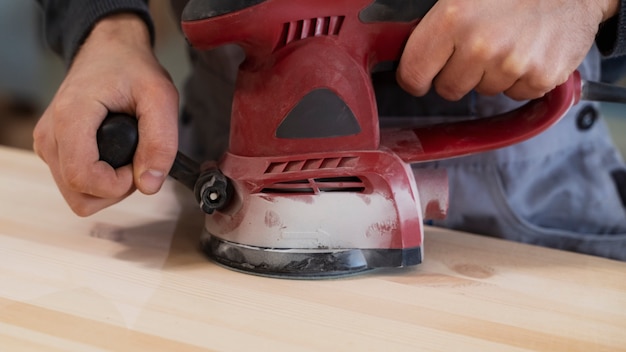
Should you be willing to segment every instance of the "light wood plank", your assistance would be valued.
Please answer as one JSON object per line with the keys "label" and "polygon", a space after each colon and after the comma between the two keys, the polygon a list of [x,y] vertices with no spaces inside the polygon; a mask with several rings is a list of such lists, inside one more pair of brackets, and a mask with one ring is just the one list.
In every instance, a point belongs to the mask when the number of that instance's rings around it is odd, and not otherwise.
{"label": "light wood plank", "polygon": [[301,281],[263,278],[234,272],[209,262],[197,249],[204,218],[188,192],[170,181],[157,196],[136,195],[117,205],[88,218],[78,218],[66,207],[46,168],[32,153],[0,146],[0,350],[127,351],[194,351],[198,350],[235,351],[381,351],[626,351],[626,263],[433,228],[426,229],[425,262],[414,268],[382,271],[341,280]]}

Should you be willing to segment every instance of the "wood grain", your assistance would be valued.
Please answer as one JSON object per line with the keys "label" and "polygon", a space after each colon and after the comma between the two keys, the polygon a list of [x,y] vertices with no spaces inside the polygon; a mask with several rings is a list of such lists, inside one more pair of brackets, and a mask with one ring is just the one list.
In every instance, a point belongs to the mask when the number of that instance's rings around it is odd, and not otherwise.
{"label": "wood grain", "polygon": [[156,196],[136,195],[87,219],[75,216],[64,203],[43,163],[30,152],[0,147],[0,351],[283,351],[626,351],[626,263],[432,228],[427,228],[424,263],[411,269],[385,270],[346,279],[318,281],[300,281],[263,278],[235,272],[209,262],[198,250],[198,240],[204,218],[188,192],[170,181]]}

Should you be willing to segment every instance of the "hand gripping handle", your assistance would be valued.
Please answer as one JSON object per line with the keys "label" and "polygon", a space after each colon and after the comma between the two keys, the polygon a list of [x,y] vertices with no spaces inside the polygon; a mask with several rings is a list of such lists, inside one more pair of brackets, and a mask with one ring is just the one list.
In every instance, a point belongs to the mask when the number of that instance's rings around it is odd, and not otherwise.
{"label": "hand gripping handle", "polygon": [[[101,160],[106,162],[114,168],[118,168],[132,163],[139,139],[138,124],[136,118],[127,114],[119,113],[109,113],[105,118],[97,131],[97,143]],[[173,178],[177,180],[184,185],[193,190],[200,173],[200,165],[196,162],[181,152],[177,152],[175,160],[169,174]]]}
{"label": "hand gripping handle", "polygon": [[[215,167],[209,164],[202,166],[181,152],[177,152],[173,165],[169,172],[169,176],[173,178],[193,191],[202,209],[209,214],[228,205],[234,191],[230,181]],[[132,162],[139,140],[138,124],[135,117],[121,113],[109,113],[106,117],[97,131],[97,143],[101,160],[107,162],[114,168],[119,168]]]}

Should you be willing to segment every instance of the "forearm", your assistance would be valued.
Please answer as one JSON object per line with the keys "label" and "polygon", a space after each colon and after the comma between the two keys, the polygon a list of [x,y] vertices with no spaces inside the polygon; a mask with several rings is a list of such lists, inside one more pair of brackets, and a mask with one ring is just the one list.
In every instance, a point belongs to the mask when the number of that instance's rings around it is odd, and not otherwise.
{"label": "forearm", "polygon": [[82,0],[37,0],[44,12],[45,20],[45,31],[46,39],[51,49],[61,56],[69,64],[73,59],[76,53],[95,25],[101,18],[120,13],[133,13],[143,20],[147,27],[150,37],[154,38],[154,27],[148,9],[147,0],[96,0],[92,1]]}
{"label": "forearm", "polygon": [[613,57],[626,54],[626,0],[616,0],[613,4],[618,6],[612,7],[613,15],[601,24],[596,39],[596,44],[604,56]]}

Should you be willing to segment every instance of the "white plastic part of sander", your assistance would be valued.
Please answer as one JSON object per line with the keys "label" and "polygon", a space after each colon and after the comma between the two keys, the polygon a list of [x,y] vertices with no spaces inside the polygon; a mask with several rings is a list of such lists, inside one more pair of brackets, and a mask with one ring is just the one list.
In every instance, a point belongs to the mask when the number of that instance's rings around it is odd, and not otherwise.
{"label": "white plastic part of sander", "polygon": [[[304,160],[278,160],[239,157],[228,154],[220,168],[233,183],[235,197],[229,206],[206,216],[203,243],[206,252],[217,261],[229,267],[262,275],[286,277],[309,278],[347,275],[380,267],[401,267],[421,263],[421,248],[423,244],[423,215],[439,218],[444,216],[447,208],[447,179],[444,171],[416,170],[421,182],[428,187],[426,201],[423,206],[413,169],[394,154],[386,151],[364,152],[344,152],[333,155],[311,155]],[[324,164],[323,160],[335,160],[337,165]],[[341,160],[350,160],[340,166]]]}

